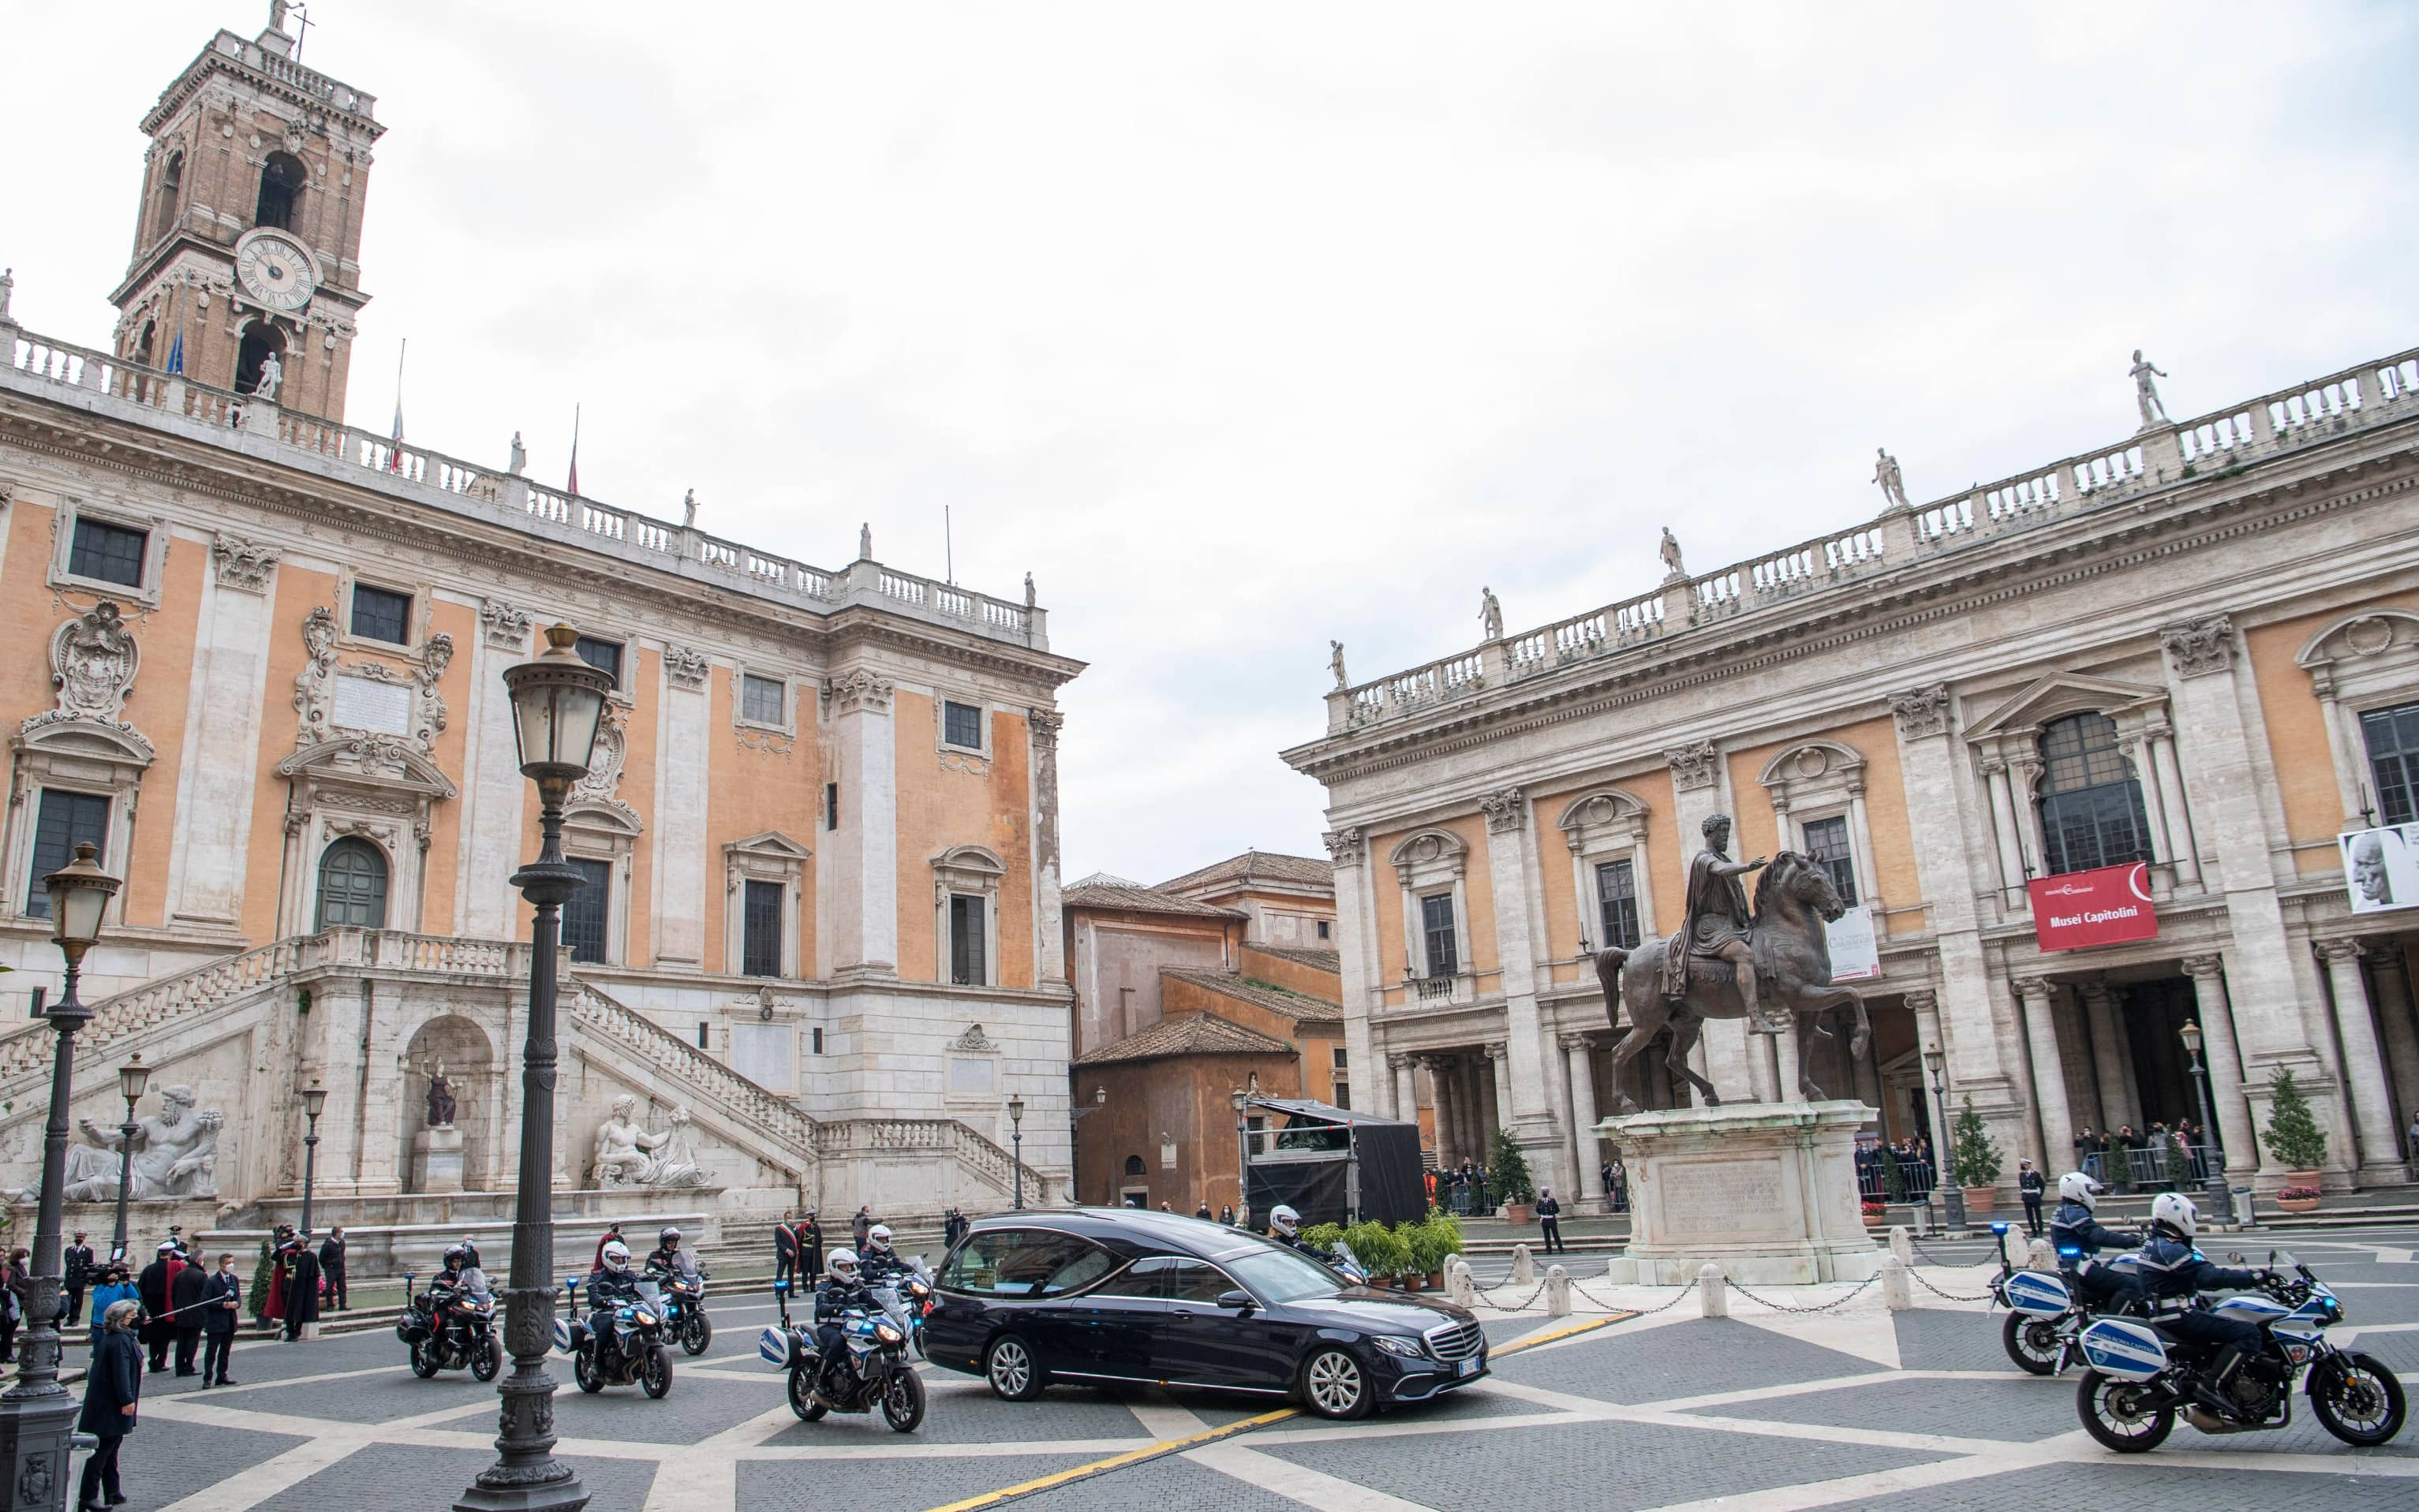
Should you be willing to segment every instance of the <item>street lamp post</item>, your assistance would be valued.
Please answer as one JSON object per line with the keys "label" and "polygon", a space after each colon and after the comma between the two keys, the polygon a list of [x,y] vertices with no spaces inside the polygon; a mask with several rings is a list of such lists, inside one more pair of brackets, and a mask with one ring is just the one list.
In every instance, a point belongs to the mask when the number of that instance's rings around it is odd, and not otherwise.
{"label": "street lamp post", "polygon": [[1020,1095],[1011,1095],[1006,1107],[1011,1121],[1013,1199],[1013,1207],[1019,1211],[1024,1207],[1023,1197],[1021,1146],[1021,1123],[1026,1107]]}
{"label": "street lamp post", "polygon": [[121,1171],[116,1199],[114,1242],[114,1259],[124,1260],[129,1243],[128,1206],[131,1184],[131,1162],[133,1140],[138,1129],[135,1118],[136,1106],[147,1087],[151,1068],[144,1066],[138,1053],[130,1056],[128,1062],[118,1072],[119,1092],[125,1104],[125,1121],[120,1124],[121,1145]]}
{"label": "street lamp post", "polygon": [[62,1292],[63,1196],[72,1089],[74,1035],[93,1016],[77,995],[82,959],[98,937],[106,904],[122,884],[99,867],[94,845],[80,841],[72,862],[46,878],[54,934],[66,964],[62,998],[46,1012],[56,1037],[37,1228],[23,1306],[28,1324],[18,1378],[0,1397],[0,1491],[13,1507],[62,1508],[66,1499],[71,1431],[79,1408],[74,1397],[57,1379],[61,1346],[56,1325]]}
{"label": "street lamp post", "polygon": [[306,1239],[313,1231],[312,1223],[316,1149],[319,1139],[316,1133],[316,1123],[323,1109],[328,1094],[316,1079],[301,1094],[307,1123],[305,1180],[300,1230]]}
{"label": "street lamp post", "polygon": [[536,785],[541,803],[541,852],[510,878],[535,909],[523,1069],[518,1183],[506,1308],[505,1344],[516,1367],[501,1383],[499,1458],[455,1503],[455,1512],[578,1512],[590,1499],[572,1468],[555,1459],[552,1398],[557,1384],[546,1367],[555,1320],[551,1217],[554,1107],[558,1055],[555,1036],[562,907],[583,882],[562,850],[562,804],[570,787],[587,772],[612,679],[578,657],[576,629],[559,622],[546,630],[547,651],[505,670],[521,771]]}
{"label": "street lamp post", "polygon": [[2203,1079],[2200,1054],[2205,1034],[2197,1022],[2188,1020],[2179,1032],[2190,1061],[2190,1075],[2196,1092],[2202,1136],[2205,1187],[2211,1209],[2208,1216],[2220,1221],[2231,1221],[2231,1201],[2222,1153],[2214,1158],[2214,1134],[2206,1085]]}
{"label": "street lamp post", "polygon": [[1943,1227],[1949,1229],[1963,1229],[1968,1225],[1963,1191],[1954,1179],[1950,1133],[1943,1082],[1944,1054],[1937,1045],[1927,1045],[1921,1055],[1929,1074],[1938,1132],[1933,1182],[1942,1197]]}

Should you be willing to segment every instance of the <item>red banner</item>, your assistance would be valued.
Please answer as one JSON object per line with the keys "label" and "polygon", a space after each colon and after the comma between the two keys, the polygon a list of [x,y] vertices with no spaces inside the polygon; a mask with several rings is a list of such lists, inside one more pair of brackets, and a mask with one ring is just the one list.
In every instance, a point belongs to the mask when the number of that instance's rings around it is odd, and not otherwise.
{"label": "red banner", "polygon": [[2033,879],[2027,883],[2039,946],[2046,951],[2092,947],[2157,937],[2158,929],[2151,901],[2147,864],[2133,863]]}

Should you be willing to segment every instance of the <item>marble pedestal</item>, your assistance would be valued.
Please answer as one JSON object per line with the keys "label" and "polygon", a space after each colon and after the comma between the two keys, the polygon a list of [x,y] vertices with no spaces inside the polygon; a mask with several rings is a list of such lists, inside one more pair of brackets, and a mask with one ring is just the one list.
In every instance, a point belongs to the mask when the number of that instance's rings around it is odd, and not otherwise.
{"label": "marble pedestal", "polygon": [[464,1190],[464,1137],[458,1126],[427,1127],[414,1135],[412,1141],[411,1170],[415,1194],[457,1193]]}
{"label": "marble pedestal", "polygon": [[1746,1286],[1865,1280],[1876,1273],[1883,1253],[1863,1225],[1854,1161],[1856,1133],[1875,1115],[1861,1102],[1839,1100],[1815,1103],[1764,1103],[1656,1111],[1602,1120],[1597,1132],[1621,1149],[1627,1168],[1632,1229],[1626,1257],[1612,1262],[1610,1275],[1617,1283],[1683,1285],[1710,1261]]}

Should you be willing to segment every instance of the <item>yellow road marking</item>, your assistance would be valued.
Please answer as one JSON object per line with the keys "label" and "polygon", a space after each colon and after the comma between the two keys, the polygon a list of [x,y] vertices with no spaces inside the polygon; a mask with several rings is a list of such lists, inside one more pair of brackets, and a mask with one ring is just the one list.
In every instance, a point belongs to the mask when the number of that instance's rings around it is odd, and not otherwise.
{"label": "yellow road marking", "polygon": [[[1185,1436],[1164,1440],[1025,1482],[932,1508],[929,1512],[976,1512],[1018,1498],[1163,1456],[1179,1453],[1301,1415],[1301,1408],[1287,1407]],[[1489,1360],[1587,1333],[1639,1315],[1633,1311],[1589,1320],[1542,1334],[1527,1336],[1489,1351]]]}

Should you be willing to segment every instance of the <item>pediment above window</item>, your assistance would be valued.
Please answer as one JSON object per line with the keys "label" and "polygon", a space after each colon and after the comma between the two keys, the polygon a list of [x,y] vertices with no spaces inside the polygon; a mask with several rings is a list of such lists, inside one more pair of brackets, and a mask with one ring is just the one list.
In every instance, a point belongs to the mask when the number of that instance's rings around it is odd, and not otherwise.
{"label": "pediment above window", "polygon": [[1780,753],[1759,774],[1758,782],[1772,795],[1776,809],[1783,812],[1826,802],[1840,802],[1863,791],[1867,760],[1859,752],[1841,741],[1818,739],[1800,742]]}
{"label": "pediment above window", "polygon": [[2379,606],[2345,614],[2310,639],[2297,656],[2297,664],[2309,673],[2319,697],[2361,700],[2381,694],[2404,695],[2419,691],[2419,612]]}
{"label": "pediment above window", "polygon": [[2112,719],[2128,739],[2137,738],[2149,726],[2165,727],[2168,695],[2165,687],[2070,673],[2053,673],[2037,680],[1964,730],[1967,741],[1988,753],[2008,754],[2035,745],[2043,725],[2067,715],[2087,711],[2099,712]]}
{"label": "pediment above window", "polygon": [[1457,878],[1466,874],[1470,847],[1464,839],[1449,829],[1432,828],[1414,832],[1396,844],[1388,856],[1404,886],[1416,886],[1432,879]]}
{"label": "pediment above window", "polygon": [[932,858],[931,863],[935,874],[936,893],[945,896],[951,893],[976,893],[996,890],[1007,870],[1006,863],[998,856],[984,847],[965,845],[948,848]]}
{"label": "pediment above window", "polygon": [[449,800],[456,796],[457,787],[416,742],[405,737],[377,734],[348,733],[310,745],[281,761],[276,771],[284,777],[308,776],[316,784],[406,792],[434,800]]}
{"label": "pediment above window", "polygon": [[1556,822],[1570,849],[1576,853],[1604,847],[1633,845],[1643,838],[1649,816],[1649,806],[1634,794],[1617,787],[1603,787],[1583,794],[1565,805]]}

